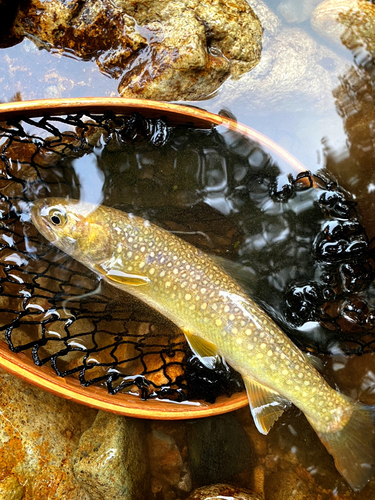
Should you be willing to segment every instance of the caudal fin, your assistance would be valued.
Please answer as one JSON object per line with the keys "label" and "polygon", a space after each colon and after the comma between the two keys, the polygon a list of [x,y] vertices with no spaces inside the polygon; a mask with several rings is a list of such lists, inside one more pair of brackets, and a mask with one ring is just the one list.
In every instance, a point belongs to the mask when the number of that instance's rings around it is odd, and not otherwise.
{"label": "caudal fin", "polygon": [[353,490],[358,491],[362,489],[371,478],[375,469],[375,409],[356,402],[351,418],[346,426],[340,431],[329,433],[318,433],[321,440],[334,459],[336,468],[349,484]]}

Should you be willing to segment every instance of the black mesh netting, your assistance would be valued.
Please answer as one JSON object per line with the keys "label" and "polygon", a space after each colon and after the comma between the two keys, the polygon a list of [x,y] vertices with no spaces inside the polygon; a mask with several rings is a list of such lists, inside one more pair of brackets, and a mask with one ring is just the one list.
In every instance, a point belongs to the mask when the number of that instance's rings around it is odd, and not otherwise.
{"label": "black mesh netting", "polygon": [[145,398],[158,396],[175,400],[202,399],[213,401],[220,394],[230,394],[243,388],[240,376],[223,365],[212,371],[204,368],[189,350],[180,331],[142,303],[102,282],[98,277],[44,240],[29,221],[28,204],[38,197],[65,196],[98,200],[107,205],[138,214],[176,233],[206,251],[242,263],[253,278],[247,283],[250,294],[261,303],[301,347],[320,352],[362,353],[373,349],[375,321],[372,293],[374,266],[371,249],[354,204],[349,197],[323,175],[303,174],[282,176],[272,158],[251,140],[232,131],[167,125],[163,120],[147,119],[138,115],[116,116],[109,112],[101,115],[86,112],[74,115],[11,119],[0,125],[0,331],[12,351],[29,353],[37,366],[49,363],[58,376],[78,376],[82,385],[104,384],[112,395],[125,390]]}

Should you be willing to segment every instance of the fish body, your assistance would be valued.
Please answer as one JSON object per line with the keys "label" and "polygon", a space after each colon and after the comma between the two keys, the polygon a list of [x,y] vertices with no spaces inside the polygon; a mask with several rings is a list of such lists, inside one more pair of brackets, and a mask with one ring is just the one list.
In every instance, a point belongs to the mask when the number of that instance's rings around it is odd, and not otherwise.
{"label": "fish body", "polygon": [[177,325],[184,333],[191,347],[203,361],[208,363],[212,356],[219,355],[242,375],[246,387],[253,416],[259,431],[266,434],[290,402],[301,409],[335,460],[336,467],[354,489],[361,489],[373,474],[375,460],[373,410],[353,401],[331,388],[307,358],[257,304],[249,298],[241,286],[212,258],[183,240],[141,218],[110,208],[72,200],[51,198],[35,201],[31,209],[31,219],[42,235],[59,248],[101,276],[111,284],[135,296],[154,308]]}

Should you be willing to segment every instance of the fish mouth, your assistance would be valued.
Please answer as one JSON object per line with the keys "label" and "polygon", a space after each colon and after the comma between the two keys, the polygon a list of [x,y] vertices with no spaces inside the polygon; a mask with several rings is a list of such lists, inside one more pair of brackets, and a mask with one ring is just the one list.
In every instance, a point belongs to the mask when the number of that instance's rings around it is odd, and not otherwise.
{"label": "fish mouth", "polygon": [[49,212],[52,207],[49,203],[42,199],[41,200],[37,200],[30,203],[30,217],[32,222],[38,231],[52,243],[58,239],[51,227],[49,222],[47,218]]}

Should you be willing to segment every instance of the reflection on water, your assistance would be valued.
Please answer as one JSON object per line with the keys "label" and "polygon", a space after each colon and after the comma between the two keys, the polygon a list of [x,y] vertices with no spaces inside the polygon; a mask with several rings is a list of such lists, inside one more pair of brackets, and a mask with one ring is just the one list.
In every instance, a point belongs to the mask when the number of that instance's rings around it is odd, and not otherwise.
{"label": "reflection on water", "polygon": [[[194,356],[185,357],[186,348],[183,336],[156,314],[124,295],[121,299],[79,264],[46,243],[35,231],[29,220],[27,202],[46,196],[66,196],[99,202],[137,214],[172,231],[209,253],[226,258],[229,271],[234,273],[250,293],[303,349],[332,354],[326,365],[332,365],[332,383],[340,384],[341,374],[353,369],[343,353],[372,352],[374,339],[373,302],[371,296],[374,267],[366,233],[359,220],[356,203],[322,171],[319,175],[280,171],[277,159],[252,140],[226,128],[201,130],[183,126],[170,128],[162,121],[149,121],[137,115],[129,118],[115,118],[109,114],[101,116],[29,119],[20,124],[27,133],[23,138],[15,121],[2,126],[3,141],[1,198],[3,214],[1,262],[2,310],[1,327],[12,350],[29,352],[37,364],[49,363],[59,376],[78,376],[82,385],[104,384],[111,393],[124,390],[132,394],[177,400],[205,398],[212,403],[218,394],[228,394],[241,389],[239,378],[232,372],[203,368]],[[370,371],[366,369],[351,387],[344,378],[342,388],[346,391],[363,391],[365,398],[372,396]],[[238,262],[230,266],[228,259]]]}
{"label": "reflection on water", "polygon": [[[338,41],[309,25],[313,13],[306,6],[315,3],[270,0],[264,3],[251,1],[265,28],[262,59],[258,67],[238,81],[229,81],[213,99],[193,104],[215,112],[225,108],[246,123],[277,141],[315,172],[325,166],[324,177],[328,182],[334,177],[347,192],[323,182],[318,189],[300,189],[288,172],[279,173],[277,164],[258,147],[230,132],[210,133],[188,130],[174,136],[164,150],[138,141],[129,143],[117,137],[108,142],[94,138],[88,151],[76,153],[66,147],[63,156],[58,142],[43,152],[35,150],[34,163],[16,161],[24,152],[22,146],[14,144],[13,161],[7,166],[16,177],[22,169],[24,178],[16,187],[2,177],[2,214],[8,213],[7,197],[30,200],[57,192],[117,207],[146,217],[177,233],[208,252],[224,256],[247,266],[249,292],[267,309],[301,347],[332,354],[324,358],[326,378],[350,396],[374,404],[374,354],[342,356],[344,350],[357,353],[372,351],[375,324],[372,247],[374,232],[374,105],[373,45],[352,45],[348,36]],[[31,339],[34,359],[56,361],[65,333],[64,322],[76,314],[80,331],[89,331],[110,306],[115,318],[109,328],[120,333],[126,327],[133,336],[148,335],[153,327],[157,337],[160,318],[153,318],[152,325],[137,321],[122,308],[113,310],[113,297],[107,289],[99,304],[95,294],[71,303],[71,295],[79,297],[95,291],[98,283],[71,262],[67,268],[63,256],[41,245],[29,231],[25,206],[21,202],[6,223],[9,229],[1,235],[5,280],[13,290],[3,281],[2,294],[11,297],[13,309],[20,313],[20,298],[23,304],[23,320],[38,336],[34,323],[46,322],[45,345],[37,350]],[[101,74],[94,62],[77,60],[36,48],[34,43],[28,40],[0,50],[1,78],[0,100],[97,95],[117,95],[117,82]],[[299,468],[301,464],[329,493],[319,490],[321,498],[337,498],[331,491],[346,491],[327,454],[297,411],[290,411],[269,435],[266,467],[269,472],[269,491],[276,494],[270,477],[289,478],[289,467],[298,472],[299,481],[309,482]],[[70,354],[58,368],[81,362],[83,348],[94,379],[104,374],[95,372],[98,359],[93,353],[96,346],[78,333],[63,342]],[[119,337],[115,342],[103,340],[100,346],[104,362],[113,363],[113,353],[135,359],[134,346],[124,345]],[[49,282],[33,281],[33,275],[20,271],[27,261],[33,265],[40,262]],[[153,379],[156,385],[166,382],[158,368],[165,362],[152,351],[148,356],[157,376]],[[349,19],[349,30],[357,39],[368,36]],[[59,279],[73,270],[77,280],[61,287]],[[373,26],[372,2],[365,2],[369,11],[365,26]],[[12,340],[17,344],[26,341],[16,328]],[[369,498],[370,493],[348,494],[350,498]],[[184,340],[176,337],[172,348],[179,350]],[[51,295],[61,302],[58,311]],[[17,317],[9,313],[5,321],[12,321]],[[193,369],[193,387],[199,385]],[[18,285],[17,300],[11,295]],[[307,488],[305,498],[314,495]],[[53,164],[53,172],[43,169]],[[30,292],[37,285],[38,295]]]}

